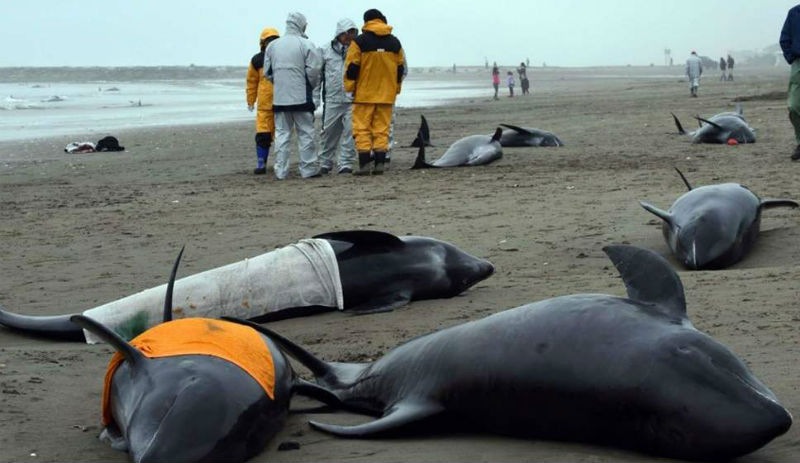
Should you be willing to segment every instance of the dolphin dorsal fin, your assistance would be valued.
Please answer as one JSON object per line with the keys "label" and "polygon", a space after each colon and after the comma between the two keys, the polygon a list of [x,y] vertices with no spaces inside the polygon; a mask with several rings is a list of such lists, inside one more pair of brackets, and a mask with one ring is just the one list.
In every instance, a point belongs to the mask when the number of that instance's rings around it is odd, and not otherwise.
{"label": "dolphin dorsal fin", "polygon": [[146,357],[137,349],[126,341],[116,333],[105,326],[94,320],[83,315],[73,315],[70,319],[71,322],[91,332],[110,345],[123,355],[133,368],[145,361]]}
{"label": "dolphin dorsal fin", "polygon": [[499,124],[499,125],[515,131],[522,134],[532,135],[533,133],[530,131],[524,128],[508,124]]}
{"label": "dolphin dorsal fin", "polygon": [[684,288],[677,274],[666,260],[659,254],[650,250],[629,245],[610,245],[602,248],[617,269],[625,284],[627,292],[629,298],[636,301],[651,304],[661,313],[667,316],[683,320],[687,318]]}
{"label": "dolphin dorsal fin", "polygon": [[681,171],[676,167],[674,167],[674,168],[681,178],[686,186],[690,192],[693,188],[692,186]]}
{"label": "dolphin dorsal fin", "polygon": [[342,231],[325,233],[314,236],[313,238],[320,239],[325,239],[348,242],[357,245],[381,245],[393,247],[401,247],[406,244],[395,235],[386,232],[370,230],[351,230],[349,231]]}
{"label": "dolphin dorsal fin", "polygon": [[498,142],[502,136],[502,130],[499,126],[496,130],[489,143]]}
{"label": "dolphin dorsal fin", "polygon": [[658,208],[644,201],[639,201],[640,204],[644,209],[660,218],[665,222],[671,225],[673,224],[673,216],[667,211]]}
{"label": "dolphin dorsal fin", "polygon": [[167,322],[172,321],[173,317],[172,311],[173,299],[173,293],[175,280],[180,261],[185,248],[183,245],[173,265],[167,286],[164,305],[163,322]]}

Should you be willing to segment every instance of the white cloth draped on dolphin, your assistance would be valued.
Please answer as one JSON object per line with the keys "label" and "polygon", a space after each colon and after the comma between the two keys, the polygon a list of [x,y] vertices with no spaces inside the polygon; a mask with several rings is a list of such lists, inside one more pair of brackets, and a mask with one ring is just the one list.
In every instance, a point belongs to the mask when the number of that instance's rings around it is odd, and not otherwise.
{"label": "white cloth draped on dolphin", "polygon": [[[323,239],[303,239],[298,242],[261,255],[176,280],[173,298],[173,313],[175,318],[194,317],[218,318],[224,316],[247,318],[292,307],[317,306],[344,308],[343,293],[337,260],[333,249],[328,241]],[[83,312],[84,315],[101,323],[127,339],[162,321],[166,284],[152,288]],[[83,330],[88,344],[103,342],[90,332]]]}

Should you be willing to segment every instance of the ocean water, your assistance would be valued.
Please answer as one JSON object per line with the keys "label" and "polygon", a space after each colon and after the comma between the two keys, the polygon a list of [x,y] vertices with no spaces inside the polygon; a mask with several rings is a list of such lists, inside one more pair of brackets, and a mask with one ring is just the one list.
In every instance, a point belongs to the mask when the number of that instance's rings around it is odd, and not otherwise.
{"label": "ocean water", "polygon": [[[93,141],[116,130],[148,127],[253,120],[254,114],[247,111],[244,92],[244,78],[211,78],[207,79],[172,79],[117,81],[60,82],[56,79],[45,82],[0,82],[0,141],[16,140],[65,135],[73,135],[79,141]],[[406,81],[396,103],[398,107],[436,106],[456,99],[491,95],[492,89],[484,83],[474,80],[446,80],[413,76]]]}

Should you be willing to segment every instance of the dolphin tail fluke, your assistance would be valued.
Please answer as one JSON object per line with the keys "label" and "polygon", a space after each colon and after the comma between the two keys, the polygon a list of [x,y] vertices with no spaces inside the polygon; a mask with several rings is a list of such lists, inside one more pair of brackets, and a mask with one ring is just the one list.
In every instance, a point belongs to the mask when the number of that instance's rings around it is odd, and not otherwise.
{"label": "dolphin tail fluke", "polygon": [[381,417],[373,421],[357,425],[350,426],[332,425],[313,421],[309,422],[312,427],[331,434],[342,437],[362,437],[383,434],[399,430],[408,425],[429,418],[442,412],[445,408],[437,403],[431,403],[417,400],[413,402],[398,402]]}
{"label": "dolphin tail fluke", "polygon": [[86,342],[82,329],[71,322],[70,319],[74,314],[51,316],[29,316],[13,313],[6,310],[0,305],[0,324],[11,330],[42,338],[58,340]]}
{"label": "dolphin tail fluke", "polygon": [[800,203],[793,200],[787,199],[762,199],[760,205],[761,209],[768,209],[778,207],[788,207],[795,208],[800,207]]}
{"label": "dolphin tail fluke", "polygon": [[417,136],[414,140],[410,146],[413,147],[429,146],[433,146],[430,141],[430,133],[428,124],[426,118],[421,114],[421,123],[418,132]]}
{"label": "dolphin tail fluke", "polygon": [[660,218],[665,222],[671,225],[673,221],[672,215],[668,212],[658,208],[644,201],[640,201],[640,204],[644,209]]}
{"label": "dolphin tail fluke", "polygon": [[679,133],[683,135],[686,135],[687,133],[682,126],[679,120],[675,114],[671,113],[677,127]]}
{"label": "dolphin tail fluke", "polygon": [[418,153],[414,164],[411,169],[435,168],[436,166],[430,164],[426,162],[425,157],[425,146],[420,144]]}
{"label": "dolphin tail fluke", "polygon": [[617,269],[625,284],[628,295],[630,299],[652,304],[658,310],[665,315],[682,319],[686,319],[686,305],[684,289],[678,275],[667,261],[659,254],[651,250],[628,245],[611,245],[602,248]]}
{"label": "dolphin tail fluke", "polygon": [[491,139],[490,143],[495,142],[499,142],[499,141],[502,136],[502,128],[498,127],[495,132]]}
{"label": "dolphin tail fluke", "polygon": [[677,172],[686,186],[690,192],[693,188],[682,172],[676,167],[674,167]]}

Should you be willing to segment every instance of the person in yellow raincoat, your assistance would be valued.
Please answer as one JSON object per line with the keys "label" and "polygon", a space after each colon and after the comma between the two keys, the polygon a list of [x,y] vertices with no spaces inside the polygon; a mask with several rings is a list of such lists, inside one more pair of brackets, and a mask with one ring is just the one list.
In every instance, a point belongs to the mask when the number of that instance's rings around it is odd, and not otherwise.
{"label": "person in yellow raincoat", "polygon": [[260,35],[260,51],[251,58],[246,78],[246,97],[248,110],[253,111],[257,104],[256,127],[255,141],[256,145],[257,166],[253,174],[260,175],[266,174],[266,165],[274,130],[274,117],[272,109],[273,93],[273,85],[263,74],[264,53],[268,44],[280,36],[276,28],[264,28]]}
{"label": "person in yellow raincoat", "polygon": [[[392,27],[387,24],[386,18],[378,9],[369,9],[364,14],[362,32],[351,44],[346,55],[344,67],[345,71],[344,80],[345,91],[353,95],[353,135],[359,160],[359,168],[354,175],[383,174],[389,143],[389,132],[395,100],[401,89],[405,61],[404,54],[400,41],[391,33]],[[374,160],[374,169],[369,167]]]}

